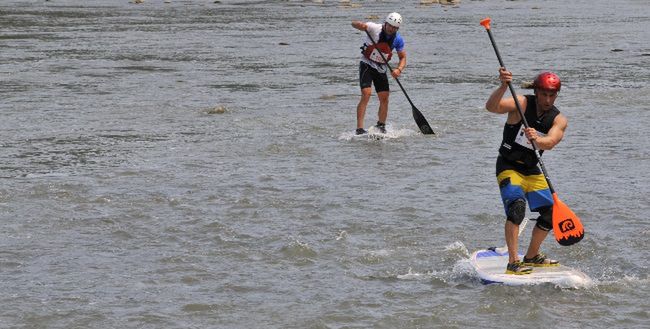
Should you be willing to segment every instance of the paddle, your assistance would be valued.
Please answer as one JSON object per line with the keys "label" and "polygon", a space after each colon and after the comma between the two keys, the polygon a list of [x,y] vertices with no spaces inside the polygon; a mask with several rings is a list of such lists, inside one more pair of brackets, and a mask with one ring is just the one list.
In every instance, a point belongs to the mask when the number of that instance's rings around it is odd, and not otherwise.
{"label": "paddle", "polygon": [[[559,199],[553,187],[535,142],[531,140],[531,144],[539,163],[553,197],[554,202],[552,214],[552,224],[555,238],[558,243],[564,246],[572,245],[580,241],[584,236],[584,228],[578,216],[565,204]],[[485,27],[501,67],[505,67],[491,32],[490,27],[491,18],[487,17],[479,23]],[[513,87],[509,81],[508,83],[509,89],[514,99],[516,107],[525,127],[529,127],[528,123],[524,115]]]}
{"label": "paddle", "polygon": [[[412,107],[412,112],[416,123],[423,134],[435,134],[427,121],[423,115],[415,106],[400,82],[398,78],[395,79]],[[387,66],[391,73],[393,70],[382,52],[378,51],[382,59]],[[374,45],[377,46],[376,42],[374,40],[366,29],[366,33]]]}

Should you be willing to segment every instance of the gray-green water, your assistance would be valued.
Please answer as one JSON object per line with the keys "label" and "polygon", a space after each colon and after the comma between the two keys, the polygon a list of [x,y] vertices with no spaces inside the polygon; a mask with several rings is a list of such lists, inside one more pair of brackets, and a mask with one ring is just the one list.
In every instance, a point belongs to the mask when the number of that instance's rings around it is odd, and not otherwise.
{"label": "gray-green water", "polygon": [[[650,52],[650,4],[644,0],[604,1],[464,1],[458,6],[421,6],[418,1],[352,1],[353,6],[326,0],[321,4],[310,1],[148,1],[140,6],[123,1],[3,1],[0,5],[0,292],[0,328],[454,328],[475,327],[648,328],[649,171],[648,147]],[[565,80],[557,105],[570,121],[564,142],[543,156],[559,195],[583,220],[587,237],[577,245],[562,248],[549,237],[543,251],[591,276],[595,284],[583,289],[561,289],[553,286],[511,287],[482,285],[466,264],[471,250],[503,244],[503,216],[494,175],[494,162],[505,118],[485,112],[482,105],[497,83],[497,61],[480,20],[492,16],[492,29],[503,56],[517,83],[530,80],[541,70],[554,70]],[[406,100],[393,81],[389,122],[397,137],[380,141],[351,139],[358,96],[358,53],[362,36],[349,22],[392,12],[399,11],[406,19],[401,31],[407,43],[408,65],[400,81],[437,133],[435,137],[419,135]],[[367,126],[375,122],[377,101],[373,97],[366,118]]]}

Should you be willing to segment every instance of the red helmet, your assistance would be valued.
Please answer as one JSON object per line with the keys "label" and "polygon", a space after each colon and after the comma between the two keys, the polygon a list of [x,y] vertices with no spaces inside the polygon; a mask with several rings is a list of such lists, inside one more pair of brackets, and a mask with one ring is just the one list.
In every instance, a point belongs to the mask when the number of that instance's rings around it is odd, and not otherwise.
{"label": "red helmet", "polygon": [[561,88],[561,82],[559,76],[551,72],[543,72],[536,77],[533,83],[533,87],[536,89],[540,89],[559,92]]}

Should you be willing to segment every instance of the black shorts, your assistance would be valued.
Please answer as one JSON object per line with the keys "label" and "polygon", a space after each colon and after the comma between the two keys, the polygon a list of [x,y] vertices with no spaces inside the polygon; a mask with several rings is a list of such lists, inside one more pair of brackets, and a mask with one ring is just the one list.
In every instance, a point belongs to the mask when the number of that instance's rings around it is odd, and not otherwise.
{"label": "black shorts", "polygon": [[389,91],[389,87],[388,78],[386,73],[381,73],[364,62],[360,62],[359,69],[359,80],[361,89],[370,88],[374,82],[375,90],[377,92]]}

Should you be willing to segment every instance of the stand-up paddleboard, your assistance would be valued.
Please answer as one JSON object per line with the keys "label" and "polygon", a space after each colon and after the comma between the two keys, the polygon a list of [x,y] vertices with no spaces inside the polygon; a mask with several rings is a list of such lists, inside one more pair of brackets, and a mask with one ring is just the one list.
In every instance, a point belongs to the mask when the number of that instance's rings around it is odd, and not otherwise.
{"label": "stand-up paddleboard", "polygon": [[384,140],[399,139],[405,137],[415,136],[421,133],[407,128],[397,129],[388,124],[386,127],[386,133],[382,133],[379,129],[374,126],[369,127],[366,133],[357,136],[355,131],[345,132],[339,136],[339,140],[344,140],[348,141],[353,140],[363,140],[367,141]]}
{"label": "stand-up paddleboard", "polygon": [[352,139],[359,139],[378,140],[382,140],[386,138],[387,138],[386,134],[379,133],[375,134],[371,133],[367,133],[359,135],[354,134],[352,137]]}
{"label": "stand-up paddleboard", "polygon": [[[484,284],[525,285],[533,285],[549,283],[564,288],[573,288],[584,287],[591,283],[591,279],[584,273],[576,269],[563,265],[544,267],[533,267],[532,273],[519,275],[509,274],[505,273],[507,264],[509,259],[507,247],[497,248],[493,247],[476,251],[470,256],[470,264]],[[520,227],[520,235],[527,221],[526,218]],[[523,259],[524,255],[520,253],[519,258]]]}
{"label": "stand-up paddleboard", "polygon": [[[476,251],[470,256],[470,263],[484,284],[527,285],[532,285],[549,283],[566,288],[572,288],[583,287],[589,284],[591,280],[587,275],[576,269],[562,265],[546,267],[533,267],[532,273],[523,275],[505,274],[506,267],[508,262],[508,253],[507,248],[490,248]],[[521,253],[520,259],[525,256]]]}
{"label": "stand-up paddleboard", "polygon": [[382,140],[382,139],[390,137],[388,133],[383,133],[377,128],[373,126],[371,126],[367,131],[366,133],[360,135],[356,135],[356,132],[353,136],[353,138],[358,139],[358,138],[367,139]]}

